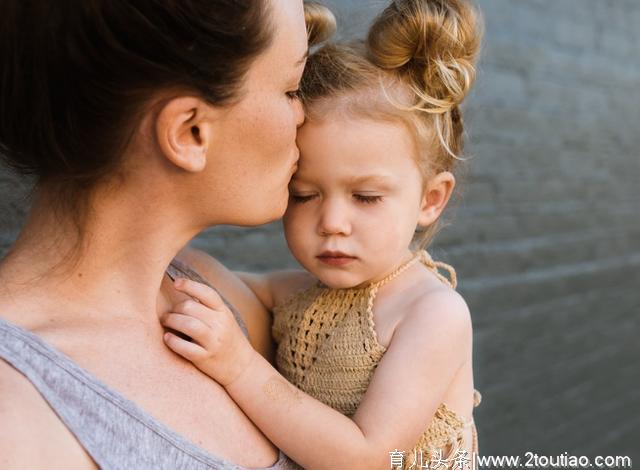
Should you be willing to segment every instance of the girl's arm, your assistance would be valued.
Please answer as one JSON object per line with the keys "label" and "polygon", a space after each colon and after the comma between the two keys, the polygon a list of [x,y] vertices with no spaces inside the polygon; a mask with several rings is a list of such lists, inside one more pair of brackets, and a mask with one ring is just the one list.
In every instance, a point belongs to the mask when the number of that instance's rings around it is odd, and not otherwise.
{"label": "girl's arm", "polygon": [[316,279],[306,271],[298,270],[282,270],[262,274],[236,271],[235,273],[254,293],[268,311],[272,311],[274,306],[280,303],[294,293],[311,285]]}
{"label": "girl's arm", "polygon": [[171,334],[165,335],[165,340],[171,349],[193,362],[196,366],[222,384],[230,395],[249,417],[274,444],[305,468],[388,469],[390,460],[389,453],[397,449],[410,451],[432,419],[457,371],[471,356],[471,327],[470,316],[464,300],[455,292],[442,289],[425,297],[410,309],[395,330],[392,341],[377,368],[367,391],[352,420],[296,388],[287,381],[265,360],[251,348],[239,331],[234,330],[231,316],[217,295],[207,287],[191,281],[180,281],[178,289],[201,300],[203,304],[187,306],[190,312],[170,314],[163,318],[163,323],[194,338],[195,343],[189,343]]}

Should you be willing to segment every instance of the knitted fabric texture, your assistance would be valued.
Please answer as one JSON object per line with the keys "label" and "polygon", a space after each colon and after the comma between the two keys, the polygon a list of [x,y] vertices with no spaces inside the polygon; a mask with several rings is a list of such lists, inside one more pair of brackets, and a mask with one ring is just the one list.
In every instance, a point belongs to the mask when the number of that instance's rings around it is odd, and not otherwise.
{"label": "knitted fabric texture", "polygon": [[[443,282],[454,289],[456,285],[455,270],[445,263],[433,261],[427,251],[420,251],[410,260],[381,281],[362,287],[343,289],[331,289],[319,283],[291,296],[273,309],[274,319],[272,333],[277,345],[276,362],[278,370],[292,383],[305,392],[349,417],[354,415],[367,389],[376,368],[387,349],[378,342],[374,327],[373,305],[378,289],[419,260]],[[472,417],[467,423],[445,404],[441,403],[436,411],[434,418],[412,450],[406,453],[406,469],[414,462],[414,456],[422,457],[425,464],[435,458],[452,458],[458,448],[463,449],[465,445],[463,434],[466,427],[472,427],[472,452],[478,452],[477,432]],[[481,395],[474,389],[474,407],[480,403]],[[438,271],[439,267],[449,271],[449,280]]]}

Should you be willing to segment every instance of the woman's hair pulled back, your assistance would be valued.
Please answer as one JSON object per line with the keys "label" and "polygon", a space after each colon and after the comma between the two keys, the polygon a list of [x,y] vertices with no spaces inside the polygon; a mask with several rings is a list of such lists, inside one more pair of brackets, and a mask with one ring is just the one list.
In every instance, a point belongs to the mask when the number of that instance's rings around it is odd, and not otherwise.
{"label": "woman's hair pulled back", "polygon": [[272,36],[267,0],[190,0],[168,1],[144,0],[79,0],[57,1],[3,0],[0,4],[0,153],[10,167],[22,174],[34,175],[39,183],[53,186],[50,196],[58,206],[73,214],[78,225],[87,212],[86,195],[100,180],[113,173],[120,163],[119,158],[134,132],[146,104],[160,92],[173,90],[195,94],[214,104],[223,105],[236,97],[244,76],[254,58],[269,46]]}

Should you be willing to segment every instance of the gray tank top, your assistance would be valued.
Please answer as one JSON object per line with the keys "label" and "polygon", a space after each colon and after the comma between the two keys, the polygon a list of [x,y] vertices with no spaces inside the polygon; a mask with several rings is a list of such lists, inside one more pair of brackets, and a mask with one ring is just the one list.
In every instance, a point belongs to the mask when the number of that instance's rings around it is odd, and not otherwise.
{"label": "gray tank top", "polygon": [[[146,470],[171,469],[198,470],[202,469],[249,470],[209,453],[161,423],[134,403],[104,384],[65,355],[31,332],[10,323],[0,317],[0,357],[29,379],[35,387],[101,469],[127,469]],[[277,462],[264,470],[283,470],[300,468],[281,451]],[[184,266],[173,264],[174,272],[167,272],[172,278],[177,274],[186,274],[193,279],[194,272],[187,273]]]}

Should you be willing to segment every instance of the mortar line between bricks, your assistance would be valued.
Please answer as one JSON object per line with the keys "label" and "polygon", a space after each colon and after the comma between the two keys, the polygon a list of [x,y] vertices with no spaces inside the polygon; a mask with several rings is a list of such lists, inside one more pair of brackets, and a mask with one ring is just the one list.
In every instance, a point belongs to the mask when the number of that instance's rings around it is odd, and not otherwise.
{"label": "mortar line between bricks", "polygon": [[640,252],[634,254],[602,259],[595,261],[589,261],[558,266],[545,269],[534,270],[523,273],[515,273],[507,275],[464,280],[460,285],[461,289],[467,291],[476,290],[482,290],[495,287],[504,287],[512,285],[532,283],[543,281],[552,281],[555,279],[578,275],[590,274],[617,268],[638,266],[640,269]]}

